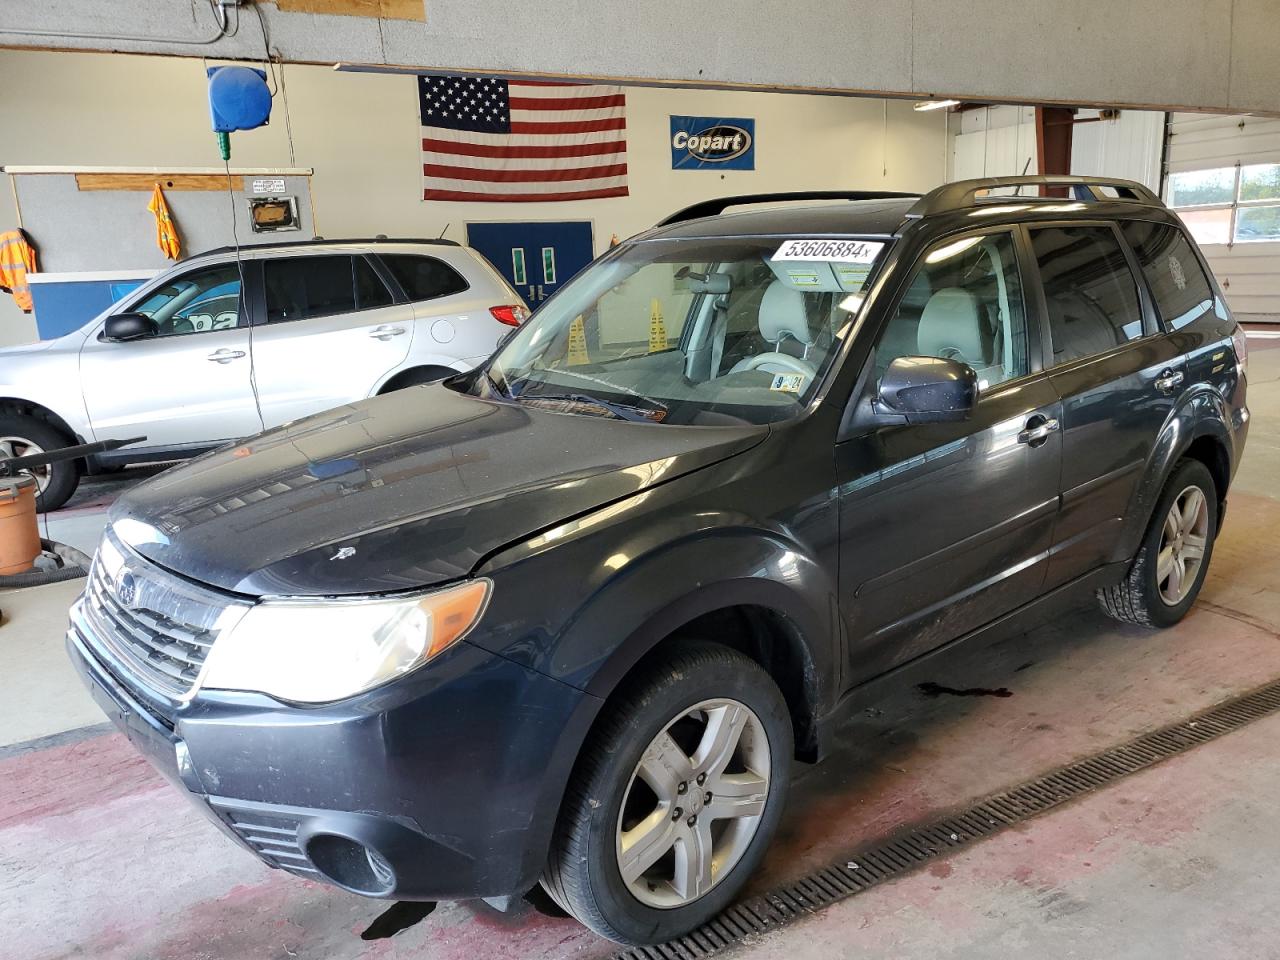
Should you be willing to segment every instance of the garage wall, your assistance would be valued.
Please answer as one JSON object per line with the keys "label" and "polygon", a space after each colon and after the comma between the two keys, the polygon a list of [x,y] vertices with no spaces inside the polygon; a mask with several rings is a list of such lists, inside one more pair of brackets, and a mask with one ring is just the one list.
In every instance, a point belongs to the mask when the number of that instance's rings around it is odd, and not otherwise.
{"label": "garage wall", "polygon": [[[916,113],[907,102],[829,96],[683,89],[627,88],[627,132],[631,197],[553,204],[464,204],[421,201],[420,133],[414,77],[406,75],[340,73],[326,67],[293,65],[279,71],[280,90],[269,127],[232,136],[233,165],[311,167],[316,232],[322,236],[440,235],[464,241],[466,220],[593,220],[597,252],[607,246],[611,235],[630,236],[681,206],[715,195],[811,188],[927,189],[943,181],[946,152],[945,118],[937,113]],[[0,132],[0,164],[83,164],[137,166],[204,166],[220,162],[207,114],[205,61],[110,54],[0,50]],[[757,134],[756,171],[673,171],[670,164],[668,118],[670,114],[755,117]],[[34,339],[34,323],[0,297],[0,346]],[[0,195],[0,225],[16,222],[11,193],[6,183]]]}
{"label": "garage wall", "polygon": [[[996,106],[977,110],[968,110],[952,118],[951,179],[1036,173],[1038,169],[1034,108],[1010,106]],[[1103,175],[1137,180],[1158,191],[1160,187],[1160,166],[1165,114],[1156,111],[1122,110],[1118,119],[1076,124],[1072,132],[1072,174]],[[1076,117],[1084,119],[1098,116],[1098,110],[1079,110]]]}
{"label": "garage wall", "polygon": [[[1166,170],[1171,173],[1255,164],[1280,162],[1280,120],[1247,116],[1174,113],[1169,116]],[[1280,323],[1280,242],[1246,242],[1231,244],[1205,244],[1202,248],[1234,312],[1243,319]]]}

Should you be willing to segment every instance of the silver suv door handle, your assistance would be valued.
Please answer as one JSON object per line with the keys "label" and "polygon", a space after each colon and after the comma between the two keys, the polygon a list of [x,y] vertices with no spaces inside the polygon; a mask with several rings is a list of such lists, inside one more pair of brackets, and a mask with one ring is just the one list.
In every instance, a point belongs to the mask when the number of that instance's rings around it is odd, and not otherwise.
{"label": "silver suv door handle", "polygon": [[398,327],[382,325],[369,332],[368,336],[381,340],[386,341],[395,336],[401,335],[406,332],[403,327]]}
{"label": "silver suv door handle", "polygon": [[222,348],[207,356],[207,360],[224,364],[236,359],[244,358],[246,355],[244,351],[234,350],[230,350],[226,348]]}
{"label": "silver suv door handle", "polygon": [[1059,430],[1059,421],[1053,418],[1044,420],[1033,426],[1029,426],[1018,433],[1017,439],[1019,443],[1036,445],[1045,440],[1050,434]]}
{"label": "silver suv door handle", "polygon": [[1153,382],[1156,388],[1162,391],[1170,391],[1176,388],[1182,384],[1185,378],[1184,373],[1180,371],[1166,370]]}

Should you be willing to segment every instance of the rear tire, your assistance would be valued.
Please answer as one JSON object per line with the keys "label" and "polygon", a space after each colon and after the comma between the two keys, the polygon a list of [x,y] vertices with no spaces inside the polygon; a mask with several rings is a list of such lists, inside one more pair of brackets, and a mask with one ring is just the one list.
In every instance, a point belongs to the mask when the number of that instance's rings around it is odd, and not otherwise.
{"label": "rear tire", "polygon": [[[45,422],[26,415],[9,414],[0,416],[0,458],[54,450],[71,445],[75,442]],[[80,475],[79,461],[62,461],[28,471],[35,477],[40,485],[36,502],[37,512],[49,512],[58,509],[68,501],[78,486]]]}
{"label": "rear tire", "polygon": [[1176,467],[1166,483],[1138,552],[1125,579],[1118,584],[1100,589],[1098,597],[1104,612],[1119,621],[1153,627],[1169,627],[1180,621],[1195,602],[1207,572],[1217,531],[1219,503],[1216,487],[1209,470],[1198,460],[1183,459]]}
{"label": "rear tire", "polygon": [[642,669],[612,700],[587,740],[568,786],[541,884],[557,904],[596,933],[623,944],[655,944],[681,935],[702,925],[729,905],[758,865],[776,829],[786,800],[794,742],[787,704],[770,676],[757,663],[723,646],[699,642],[685,646],[667,660]]}

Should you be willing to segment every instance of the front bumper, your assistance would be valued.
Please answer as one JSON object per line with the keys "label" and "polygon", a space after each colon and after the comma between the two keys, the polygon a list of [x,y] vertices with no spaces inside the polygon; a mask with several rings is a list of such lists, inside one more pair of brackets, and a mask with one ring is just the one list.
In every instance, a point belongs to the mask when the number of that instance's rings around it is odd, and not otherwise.
{"label": "front bumper", "polygon": [[203,691],[165,717],[133,693],[120,666],[101,652],[74,611],[66,645],[73,665],[99,706],[161,774],[184,790],[225,834],[272,866],[373,897],[428,900],[515,896],[532,887],[544,864],[554,820],[578,747],[600,702],[581,691],[462,642],[426,669],[350,700],[320,707],[294,707],[257,694]]}

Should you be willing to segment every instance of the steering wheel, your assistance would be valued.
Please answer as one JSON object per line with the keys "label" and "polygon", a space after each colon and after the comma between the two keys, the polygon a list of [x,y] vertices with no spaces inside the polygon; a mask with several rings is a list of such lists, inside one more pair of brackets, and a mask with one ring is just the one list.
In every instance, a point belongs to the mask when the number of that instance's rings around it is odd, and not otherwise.
{"label": "steering wheel", "polygon": [[816,377],[816,368],[806,361],[781,352],[766,352],[746,358],[738,364],[733,372],[738,372],[754,370],[767,365],[781,368],[786,371],[802,375],[810,379]]}

